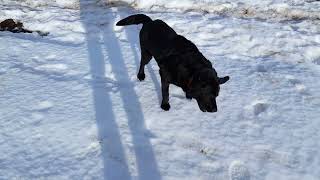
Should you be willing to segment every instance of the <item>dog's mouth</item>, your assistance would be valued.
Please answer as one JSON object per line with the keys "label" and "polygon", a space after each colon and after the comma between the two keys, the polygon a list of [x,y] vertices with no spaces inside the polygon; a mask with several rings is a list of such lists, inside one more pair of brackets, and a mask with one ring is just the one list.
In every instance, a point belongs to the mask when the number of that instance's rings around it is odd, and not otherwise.
{"label": "dog's mouth", "polygon": [[202,112],[209,112],[214,113],[212,112],[217,112],[217,107],[215,101],[215,99],[214,99],[210,101],[206,101],[208,102],[204,101],[204,102],[197,99],[197,102],[199,107]]}

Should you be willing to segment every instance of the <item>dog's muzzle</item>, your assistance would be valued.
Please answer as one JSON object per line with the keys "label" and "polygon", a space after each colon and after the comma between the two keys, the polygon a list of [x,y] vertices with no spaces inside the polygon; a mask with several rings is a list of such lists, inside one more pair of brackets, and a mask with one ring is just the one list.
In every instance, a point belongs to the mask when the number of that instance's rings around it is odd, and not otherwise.
{"label": "dog's muzzle", "polygon": [[217,107],[215,98],[213,98],[210,100],[202,101],[197,99],[197,102],[199,107],[201,111],[206,112],[217,112]]}

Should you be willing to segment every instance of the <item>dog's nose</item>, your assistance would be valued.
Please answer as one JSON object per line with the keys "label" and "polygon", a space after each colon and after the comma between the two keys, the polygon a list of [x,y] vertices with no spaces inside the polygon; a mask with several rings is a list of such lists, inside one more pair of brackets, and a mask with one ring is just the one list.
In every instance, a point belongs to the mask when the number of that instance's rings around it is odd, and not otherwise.
{"label": "dog's nose", "polygon": [[208,109],[208,112],[217,112],[217,108],[211,108],[213,109]]}

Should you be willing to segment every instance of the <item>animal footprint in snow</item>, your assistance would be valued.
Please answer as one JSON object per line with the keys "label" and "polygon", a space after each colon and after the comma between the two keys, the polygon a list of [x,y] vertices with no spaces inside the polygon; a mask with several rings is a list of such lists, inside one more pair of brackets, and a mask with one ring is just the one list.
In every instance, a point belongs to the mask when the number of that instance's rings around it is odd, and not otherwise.
{"label": "animal footprint in snow", "polygon": [[3,68],[0,68],[0,75],[7,73],[5,72],[7,71]]}
{"label": "animal footprint in snow", "polygon": [[318,65],[320,65],[320,56],[319,58],[314,60],[313,62]]}
{"label": "animal footprint in snow", "polygon": [[246,166],[240,161],[234,161],[230,164],[229,169],[229,179],[232,180],[250,180],[250,173]]}
{"label": "animal footprint in snow", "polygon": [[255,146],[250,153],[252,158],[255,158],[263,163],[271,162],[291,168],[295,168],[299,166],[300,162],[300,157],[297,155],[293,154],[289,152],[285,152],[277,151],[267,146]]}
{"label": "animal footprint in snow", "polygon": [[305,58],[310,62],[316,65],[320,65],[320,48],[316,46],[312,47],[310,47],[306,50],[305,54]]}
{"label": "animal footprint in snow", "polygon": [[180,147],[181,145],[184,149],[189,150],[196,152],[198,152],[210,159],[213,159],[214,157],[219,155],[218,150],[219,152],[219,149],[215,147],[208,144],[204,144],[201,142],[192,138],[185,137],[181,137],[179,141]]}
{"label": "animal footprint in snow", "polygon": [[288,75],[284,77],[288,80],[288,82],[295,86],[296,91],[302,94],[307,94],[307,90],[306,86],[302,84],[300,80],[296,79],[294,76]]}
{"label": "animal footprint in snow", "polygon": [[252,111],[254,115],[258,115],[263,112],[264,112],[268,109],[269,105],[268,103],[262,100],[256,100],[258,101],[254,101],[250,106],[247,106],[247,110],[248,109]]}
{"label": "animal footprint in snow", "polygon": [[264,73],[262,72],[267,72],[267,69],[264,65],[260,64],[255,67],[257,72],[261,72]]}
{"label": "animal footprint in snow", "polygon": [[307,89],[305,85],[301,84],[297,84],[295,87],[298,92],[302,94],[307,94]]}
{"label": "animal footprint in snow", "polygon": [[38,104],[35,108],[34,106],[34,110],[41,111],[46,111],[53,107],[53,103],[49,101],[43,101],[39,103]]}
{"label": "animal footprint in snow", "polygon": [[47,74],[65,74],[67,72],[68,68],[66,64],[43,64],[45,65],[41,65],[36,68],[41,71],[42,71]]}
{"label": "animal footprint in snow", "polygon": [[296,79],[294,76],[290,75],[286,75],[285,77],[288,81],[290,83],[294,85],[299,84],[300,84],[300,80]]}

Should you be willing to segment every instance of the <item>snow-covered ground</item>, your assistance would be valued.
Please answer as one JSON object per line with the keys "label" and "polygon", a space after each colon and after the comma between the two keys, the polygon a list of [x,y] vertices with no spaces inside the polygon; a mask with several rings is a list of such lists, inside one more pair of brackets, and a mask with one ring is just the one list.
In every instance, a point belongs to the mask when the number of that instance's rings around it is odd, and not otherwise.
{"label": "snow-covered ground", "polygon": [[[224,0],[214,1],[149,1],[145,0],[110,3],[86,0],[75,1],[58,0],[54,1],[36,0],[12,1],[0,0],[0,21],[9,18],[19,19],[30,29],[50,32],[49,36],[41,37],[36,34],[15,34],[8,32],[0,32],[0,179],[141,179],[145,180],[156,179],[217,179],[246,180],[250,179],[315,180],[320,178],[320,90],[320,25],[319,14],[315,13],[320,6],[319,1],[262,1],[237,1],[230,3]],[[217,113],[202,113],[195,102],[187,100],[179,88],[170,85],[171,109],[168,113],[160,109],[161,92],[157,65],[154,61],[146,67],[146,80],[140,83],[136,78],[140,57],[138,34],[140,26],[115,27],[115,22],[133,13],[144,13],[153,18],[163,19],[179,33],[192,40],[213,64],[220,76],[229,75],[232,79],[221,87]],[[228,5],[233,8],[220,11],[209,8]],[[299,12],[302,17],[288,16],[286,12]],[[278,11],[268,11],[273,7],[283,7]],[[243,11],[242,7],[249,7],[255,11]]]}
{"label": "snow-covered ground", "polygon": [[[236,17],[254,17],[259,19],[268,20],[275,18],[279,20],[299,20],[304,19],[320,20],[320,0],[257,0],[259,1],[251,0],[237,0],[233,1],[227,0],[91,0],[100,5],[123,6],[128,6],[140,10],[149,11],[156,11],[161,10],[177,12],[195,11],[205,13],[212,13]],[[0,2],[25,6],[34,8],[51,6],[56,7],[72,9],[80,9],[80,0],[22,0],[16,1],[0,0]]]}

